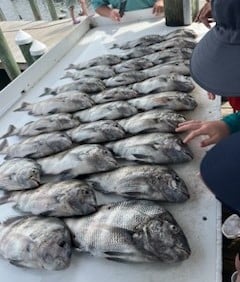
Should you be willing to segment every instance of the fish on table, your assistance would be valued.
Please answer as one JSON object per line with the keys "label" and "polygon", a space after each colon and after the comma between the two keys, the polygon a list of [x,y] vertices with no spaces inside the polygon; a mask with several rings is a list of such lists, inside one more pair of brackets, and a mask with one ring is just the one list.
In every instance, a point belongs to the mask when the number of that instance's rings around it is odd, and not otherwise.
{"label": "fish on table", "polygon": [[81,216],[89,214],[95,212],[97,208],[97,204],[95,194],[91,184],[80,180],[73,179],[55,183],[53,182],[47,183],[38,187],[34,189],[18,191],[5,191],[4,195],[0,196],[0,204],[4,204],[10,202],[14,203],[13,209],[27,214],[38,215],[60,217],[77,216],[75,215]]}
{"label": "fish on table", "polygon": [[74,69],[78,70],[87,69],[94,66],[103,65],[107,65],[111,66],[117,64],[121,62],[121,58],[119,56],[111,54],[106,54],[108,55],[104,55],[96,57],[84,62],[81,62],[77,64],[70,64],[67,69]]}
{"label": "fish on table", "polygon": [[118,122],[111,120],[102,120],[98,121],[87,123],[82,124],[77,127],[66,132],[73,142],[78,143],[98,143],[111,141],[120,139],[126,136],[126,134],[124,130]]}
{"label": "fish on table", "polygon": [[26,139],[14,144],[9,145],[7,140],[5,138],[0,145],[0,154],[4,154],[6,159],[18,158],[22,158],[26,157],[36,159],[34,158],[39,158],[57,153],[68,149],[73,146],[72,142],[70,138],[66,133],[62,132],[54,132],[50,133],[45,133],[35,136],[26,138]]}
{"label": "fish on table", "polygon": [[157,261],[165,263],[176,263],[188,259],[191,252],[187,239],[183,231],[174,218],[168,211],[155,202],[143,200],[129,200],[105,205],[101,206],[97,212],[91,215],[78,218],[63,219],[70,230],[73,237],[73,242],[76,249],[81,252],[87,252],[97,257],[101,257],[118,262],[150,262]]}
{"label": "fish on table", "polygon": [[92,174],[84,180],[90,181],[93,185],[94,189],[106,194],[114,194],[129,198],[151,200],[155,201],[176,202],[183,202],[190,198],[187,187],[185,183],[174,170],[167,166],[153,165],[138,165],[134,166],[125,166],[112,171],[94,174]]}
{"label": "fish on table", "polygon": [[78,118],[81,122],[91,122],[99,120],[106,120],[117,119],[125,117],[131,116],[137,113],[139,111],[132,105],[131,105],[126,101],[114,101],[116,102],[112,102],[96,105],[91,108],[84,110],[76,112],[73,114],[74,118]]}
{"label": "fish on table", "polygon": [[41,171],[42,175],[41,179],[41,183],[46,183],[51,176],[55,181],[67,180],[81,175],[116,169],[119,165],[115,159],[110,151],[105,147],[98,144],[83,144],[85,145],[80,145],[73,148],[60,153],[43,158],[38,159],[37,161],[41,167]]}
{"label": "fish on table", "polygon": [[38,135],[44,133],[49,133],[54,131],[58,131],[65,130],[76,127],[79,125],[79,121],[73,118],[71,114],[63,113],[60,113],[56,114],[45,116],[33,121],[31,121],[25,124],[21,127],[17,128],[12,124],[9,125],[7,132],[3,135],[2,134],[1,138],[12,136],[14,135],[21,136],[33,136]]}
{"label": "fish on table", "polygon": [[138,91],[139,93],[146,94],[153,92],[157,92],[176,91],[186,92],[188,93],[192,91],[195,87],[190,77],[189,76],[185,76],[180,74],[170,73],[171,74],[161,75],[147,79],[141,82],[135,83],[132,85],[132,89]]}
{"label": "fish on table", "polygon": [[57,218],[51,217],[23,216],[19,216],[17,217],[12,217],[8,219],[0,224],[0,256],[9,261],[13,265],[22,267],[51,270],[61,270],[65,269],[70,265],[72,252],[71,234],[63,221]]}
{"label": "fish on table", "polygon": [[31,159],[23,158],[12,158],[14,159],[4,161],[0,166],[0,189],[7,191],[30,189],[38,187],[40,184],[41,168],[39,164],[35,161]]}
{"label": "fish on table", "polygon": [[186,121],[185,117],[179,113],[172,110],[158,109],[147,111],[139,113],[129,118],[118,120],[118,123],[123,127],[124,131],[132,135],[141,133],[162,132],[169,132],[174,133],[176,128],[179,123]]}
{"label": "fish on table", "polygon": [[139,72],[133,71],[128,71],[130,72],[122,73],[118,74],[108,79],[102,81],[105,83],[106,87],[111,87],[124,86],[135,83],[140,82],[145,80],[150,77],[149,76],[147,72],[137,71]]}
{"label": "fish on table", "polygon": [[140,58],[129,59],[131,60],[124,61],[116,65],[112,66],[112,67],[116,74],[117,73],[122,73],[126,72],[131,71],[143,70],[154,66],[154,63],[149,60],[148,59],[143,57],[138,57]]}
{"label": "fish on table", "polygon": [[174,164],[187,162],[193,160],[193,155],[190,149],[187,145],[183,143],[181,139],[178,135],[170,133],[150,133],[146,134],[141,134],[116,141],[110,142],[104,145],[113,152],[116,157],[125,159],[135,161],[154,164]]}
{"label": "fish on table", "polygon": [[162,92],[153,94],[149,94],[142,97],[132,99],[128,100],[128,103],[140,110],[146,111],[154,109],[163,109],[178,110],[176,111],[183,110],[193,110],[197,107],[197,103],[193,96],[189,95],[188,93],[173,91],[165,91],[167,92]]}
{"label": "fish on table", "polygon": [[76,91],[72,91],[68,92],[65,92],[53,97],[43,100],[30,104],[32,103],[23,102],[21,106],[13,111],[28,111],[28,114],[37,116],[40,115],[46,115],[60,113],[69,113],[88,108],[92,107],[95,103],[90,97],[88,94],[84,93],[80,93]]}

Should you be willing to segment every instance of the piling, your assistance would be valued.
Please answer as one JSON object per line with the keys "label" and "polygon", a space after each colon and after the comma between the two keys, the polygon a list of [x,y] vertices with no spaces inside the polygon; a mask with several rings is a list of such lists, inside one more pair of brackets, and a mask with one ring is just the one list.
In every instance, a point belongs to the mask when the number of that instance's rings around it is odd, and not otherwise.
{"label": "piling", "polygon": [[56,12],[56,10],[54,4],[52,0],[46,0],[46,2],[48,6],[48,7],[52,20],[58,20],[58,16]]}
{"label": "piling", "polygon": [[6,18],[1,8],[0,9],[0,21],[6,21]]}
{"label": "piling", "polygon": [[34,61],[35,61],[41,57],[47,50],[47,48],[45,44],[37,40],[34,40],[30,49],[30,53]]}
{"label": "piling", "polygon": [[13,56],[8,45],[1,28],[0,29],[0,58],[3,65],[10,79],[13,80],[21,73],[20,69]]}
{"label": "piling", "polygon": [[29,67],[34,61],[30,53],[30,48],[32,44],[33,40],[31,35],[27,33],[22,30],[19,30],[16,35],[15,37],[15,41],[16,43],[19,47]]}
{"label": "piling", "polygon": [[42,20],[40,13],[40,11],[38,5],[36,4],[36,0],[28,0],[32,10],[34,17],[36,21],[41,20]]}

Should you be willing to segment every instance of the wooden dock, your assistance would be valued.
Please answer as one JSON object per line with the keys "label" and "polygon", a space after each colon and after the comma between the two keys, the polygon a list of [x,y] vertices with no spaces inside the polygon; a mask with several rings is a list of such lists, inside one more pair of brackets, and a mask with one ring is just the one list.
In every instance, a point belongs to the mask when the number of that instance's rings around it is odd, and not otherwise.
{"label": "wooden dock", "polygon": [[[48,21],[1,21],[0,26],[7,41],[9,47],[13,55],[21,70],[26,69],[27,65],[24,57],[21,52],[20,48],[18,46],[15,42],[15,38],[16,34],[20,29],[26,32],[31,35],[33,39],[37,40],[45,44],[49,50],[55,46],[61,41],[68,35],[76,29],[78,28],[78,25],[73,25],[72,20],[70,18],[66,19],[46,22]],[[0,60],[0,69],[3,69],[3,66]],[[82,17],[82,21],[83,19],[86,17]]]}

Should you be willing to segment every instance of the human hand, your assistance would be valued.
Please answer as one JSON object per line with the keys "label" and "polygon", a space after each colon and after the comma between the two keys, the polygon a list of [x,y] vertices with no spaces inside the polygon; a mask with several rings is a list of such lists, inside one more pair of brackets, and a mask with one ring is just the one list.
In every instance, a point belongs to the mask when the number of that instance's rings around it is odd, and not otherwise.
{"label": "human hand", "polygon": [[121,17],[118,10],[116,9],[111,9],[110,14],[109,12],[109,17],[114,21],[115,21],[119,22],[121,18]]}
{"label": "human hand", "polygon": [[206,2],[202,8],[201,8],[196,17],[194,20],[194,22],[196,22],[203,23],[206,27],[210,29],[211,28],[210,23],[213,22],[211,8],[211,2],[208,0],[207,0],[207,4]]}
{"label": "human hand", "polygon": [[154,5],[153,8],[153,9],[152,13],[157,16],[158,15],[164,11],[164,5],[163,0],[157,0]]}
{"label": "human hand", "polygon": [[215,100],[216,96],[214,93],[209,92],[207,93],[209,100]]}
{"label": "human hand", "polygon": [[185,143],[187,143],[196,137],[204,135],[207,136],[204,140],[200,142],[200,147],[205,147],[209,145],[214,144],[218,142],[222,139],[230,134],[229,128],[225,122],[218,120],[220,121],[206,121],[190,120],[192,121],[187,121],[179,124],[175,131],[179,133],[180,132],[190,131],[183,141]]}

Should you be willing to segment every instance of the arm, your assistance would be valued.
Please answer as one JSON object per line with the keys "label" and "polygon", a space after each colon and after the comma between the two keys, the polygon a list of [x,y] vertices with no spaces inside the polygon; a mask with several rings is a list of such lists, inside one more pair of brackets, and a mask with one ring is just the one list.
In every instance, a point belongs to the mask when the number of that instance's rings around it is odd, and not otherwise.
{"label": "arm", "polygon": [[230,132],[230,133],[234,133],[235,132],[240,131],[240,112],[236,112],[238,113],[234,113],[226,116],[221,120],[224,121],[226,123],[229,128]]}
{"label": "arm", "polygon": [[164,8],[164,4],[163,0],[156,0],[156,1],[153,7],[153,14],[157,16],[158,15],[163,12]]}
{"label": "arm", "polygon": [[114,21],[120,21],[120,17],[121,18],[117,9],[111,9],[110,7],[106,6],[101,6],[99,7],[95,10],[99,15],[100,15],[104,17],[106,17],[112,19]]}
{"label": "arm", "polygon": [[212,21],[211,4],[211,0],[206,0],[206,2],[202,8],[201,8],[196,17],[194,20],[196,22],[203,23],[206,27],[211,28],[210,24],[213,20]]}

